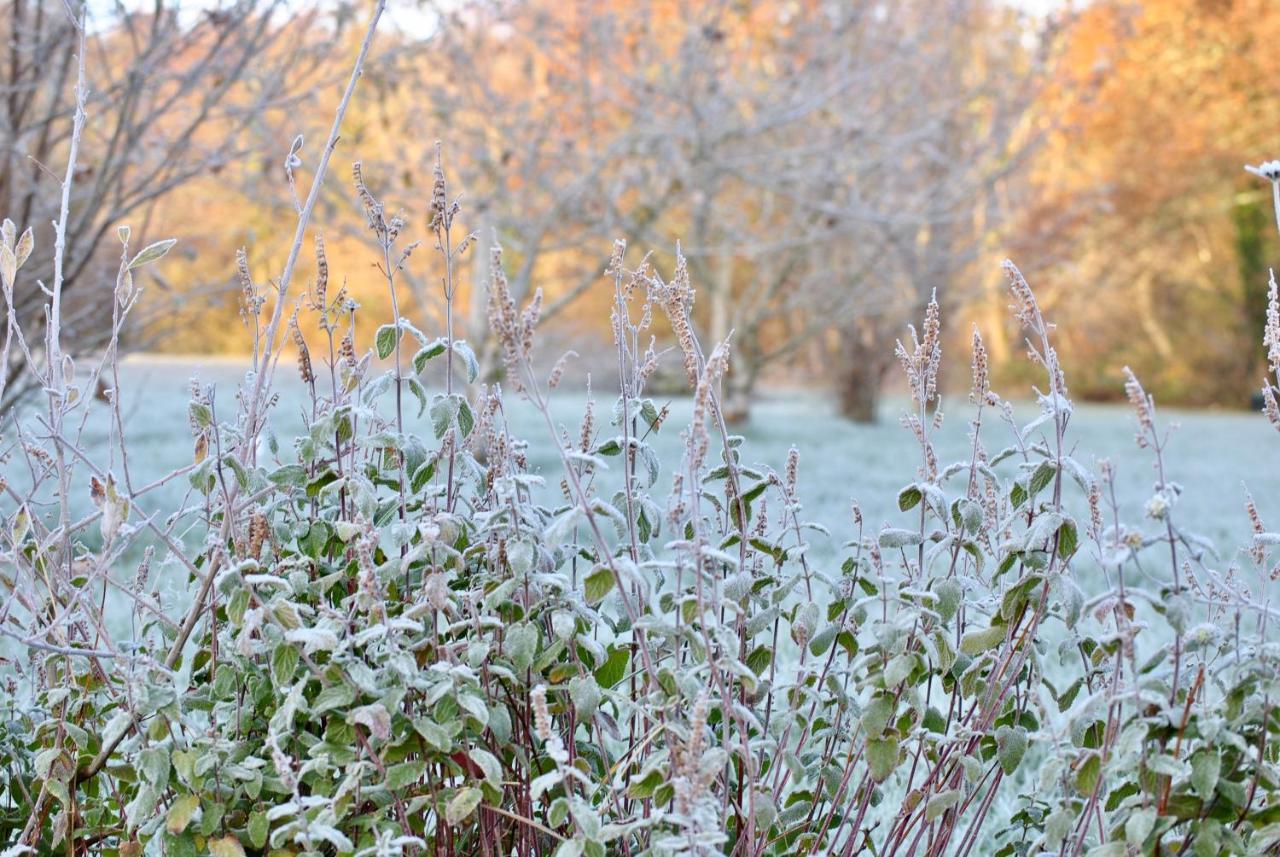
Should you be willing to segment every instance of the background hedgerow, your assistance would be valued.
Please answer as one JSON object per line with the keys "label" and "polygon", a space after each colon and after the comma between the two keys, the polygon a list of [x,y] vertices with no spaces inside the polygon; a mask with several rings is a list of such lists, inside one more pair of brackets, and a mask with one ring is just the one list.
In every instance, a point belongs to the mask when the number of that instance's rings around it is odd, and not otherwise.
{"label": "background hedgerow", "polygon": [[[108,347],[93,367],[78,367],[60,350],[60,275],[49,286],[44,342],[31,342],[10,313],[3,347],[43,351],[42,402],[6,427],[1,624],[7,690],[0,739],[0,826],[9,854],[184,854],[775,855],[1268,854],[1280,844],[1280,783],[1272,699],[1279,693],[1272,588],[1279,539],[1249,500],[1250,542],[1223,555],[1185,526],[1168,457],[1172,435],[1136,376],[1127,375],[1138,442],[1156,477],[1142,524],[1123,519],[1114,466],[1089,467],[1076,456],[1069,384],[1032,288],[1007,262],[1012,308],[1041,379],[1029,423],[992,389],[982,336],[972,335],[969,444],[956,461],[939,455],[942,319],[936,300],[896,349],[911,395],[902,421],[919,454],[904,470],[893,522],[878,527],[855,506],[837,534],[804,516],[805,462],[795,449],[772,468],[749,464],[723,416],[722,383],[732,364],[732,339],[703,345],[691,319],[696,289],[680,256],[668,277],[616,244],[608,268],[618,396],[566,427],[549,404],[573,356],[544,373],[534,366],[540,298],[517,305],[495,250],[487,311],[506,370],[502,386],[476,384],[477,359],[451,327],[457,263],[473,242],[437,154],[426,231],[394,214],[357,163],[351,179],[394,309],[409,256],[434,252],[446,322],[436,337],[401,318],[366,319],[329,266],[310,216],[377,21],[375,14],[306,199],[298,199],[295,241],[283,272],[269,279],[238,258],[244,317],[254,336],[252,367],[234,393],[194,380],[188,408],[192,463],[143,483],[122,414],[116,337],[140,298],[131,272],[162,259],[171,241],[136,249],[123,228]],[[288,341],[306,394],[296,437],[277,435],[274,376]],[[686,422],[646,393],[662,359],[677,364],[693,397]],[[1265,339],[1272,375],[1263,386],[1270,419],[1280,429],[1280,298],[1273,280]],[[9,305],[34,239],[6,221],[0,243],[0,275]],[[318,277],[302,291],[292,277],[303,249],[316,255]],[[508,408],[537,413],[541,436],[517,436]],[[56,236],[64,235],[77,150],[72,143]],[[677,459],[659,461],[654,436],[679,434]],[[91,450],[83,439],[91,420],[106,420],[107,442]],[[153,502],[173,482],[184,486],[180,501]],[[657,342],[651,331],[660,314],[674,341]],[[107,407],[91,405],[99,377],[107,382]],[[559,463],[532,468],[535,447]],[[1280,182],[1280,166],[1263,164],[1260,175]]]}

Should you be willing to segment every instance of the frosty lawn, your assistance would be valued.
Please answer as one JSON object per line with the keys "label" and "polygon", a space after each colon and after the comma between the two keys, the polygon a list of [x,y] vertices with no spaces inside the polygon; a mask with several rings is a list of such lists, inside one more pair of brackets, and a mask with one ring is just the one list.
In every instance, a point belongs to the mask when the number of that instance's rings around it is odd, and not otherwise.
{"label": "frosty lawn", "polygon": [[[800,448],[800,491],[806,518],[831,530],[831,544],[814,532],[813,555],[821,560],[853,534],[850,510],[854,499],[862,506],[868,533],[888,523],[901,527],[907,519],[892,503],[899,489],[916,478],[920,452],[912,436],[896,423],[901,402],[889,402],[879,425],[857,425],[839,418],[819,394],[786,391],[767,396],[755,408],[750,422],[735,429],[746,437],[742,462],[782,470],[789,447]],[[1249,543],[1250,529],[1244,510],[1246,484],[1267,523],[1280,516],[1280,446],[1263,415],[1245,412],[1160,411],[1162,422],[1179,424],[1172,441],[1172,479],[1185,489],[1174,510],[1179,522],[1222,547]],[[170,360],[158,357],[129,360],[122,380],[127,430],[134,452],[129,464],[137,485],[191,462],[192,444],[187,425],[188,382],[193,373],[216,386],[219,417],[234,413],[236,385],[242,378],[236,365],[222,361]],[[1074,457],[1089,468],[1104,457],[1116,464],[1125,524],[1153,529],[1142,513],[1154,478],[1150,455],[1134,445],[1135,418],[1127,405],[1077,405],[1068,433]],[[532,469],[557,472],[558,463],[547,443],[545,428],[531,408],[512,394],[506,410],[515,436],[529,443]],[[674,399],[664,428],[652,441],[665,468],[655,492],[661,496],[670,485],[669,467],[679,460],[681,426],[687,425],[691,405],[687,399]],[[968,457],[967,401],[955,396],[943,400],[943,412],[954,411],[936,437],[942,465]],[[301,428],[302,388],[288,369],[277,374],[280,455],[284,460],[290,453],[289,431]],[[563,389],[552,394],[555,416],[572,437],[578,435],[585,399],[583,392]],[[609,438],[614,378],[595,378],[598,438]],[[989,417],[982,435],[992,455],[1009,443],[1009,429]],[[144,498],[141,509],[167,508],[188,486],[177,479],[166,491]],[[1039,412],[1034,402],[1020,401],[1014,412],[1023,426]],[[108,421],[93,419],[88,434],[94,447],[106,440],[92,431]],[[430,436],[431,429],[424,416],[409,429]],[[88,508],[88,489],[74,500]]]}

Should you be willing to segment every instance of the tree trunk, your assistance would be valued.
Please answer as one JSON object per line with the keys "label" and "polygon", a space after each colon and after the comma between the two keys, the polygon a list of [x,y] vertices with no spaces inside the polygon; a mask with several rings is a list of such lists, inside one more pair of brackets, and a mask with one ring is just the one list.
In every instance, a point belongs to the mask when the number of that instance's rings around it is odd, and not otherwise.
{"label": "tree trunk", "polygon": [[734,425],[740,425],[749,421],[757,374],[745,359],[732,361],[730,371],[724,380],[722,388],[723,400],[721,404],[724,417],[727,423]]}
{"label": "tree trunk", "polygon": [[864,374],[856,371],[847,373],[839,389],[841,413],[844,417],[859,423],[872,423],[877,422],[880,391],[878,382],[873,379],[864,377],[855,377]]}
{"label": "tree trunk", "polygon": [[876,319],[865,318],[854,321],[840,333],[839,362],[836,368],[837,388],[841,415],[858,423],[872,423],[876,421],[884,383],[889,368],[892,364],[892,354],[880,333],[880,325]]}

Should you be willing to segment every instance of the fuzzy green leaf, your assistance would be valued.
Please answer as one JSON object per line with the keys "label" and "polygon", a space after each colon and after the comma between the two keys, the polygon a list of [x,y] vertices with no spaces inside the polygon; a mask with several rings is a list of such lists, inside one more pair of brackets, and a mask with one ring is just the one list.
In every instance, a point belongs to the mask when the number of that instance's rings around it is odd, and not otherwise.
{"label": "fuzzy green leaf", "polygon": [[470,816],[479,804],[483,793],[478,787],[465,787],[457,792],[450,800],[446,806],[446,821],[451,824],[458,824]]}
{"label": "fuzzy green leaf", "polygon": [[898,740],[892,737],[867,740],[866,755],[871,776],[877,782],[882,782],[891,774],[898,762]]}
{"label": "fuzzy green leaf", "polygon": [[127,269],[132,270],[158,260],[164,256],[176,243],[177,239],[166,239],[149,245],[137,254],[128,264]]}
{"label": "fuzzy green leaf", "polygon": [[377,352],[380,359],[385,359],[391,355],[397,345],[401,332],[398,324],[387,324],[382,326],[377,330],[375,339]]}
{"label": "fuzzy green leaf", "polygon": [[600,567],[587,576],[584,582],[584,594],[588,604],[597,605],[613,590],[616,580],[613,571],[606,567]]}

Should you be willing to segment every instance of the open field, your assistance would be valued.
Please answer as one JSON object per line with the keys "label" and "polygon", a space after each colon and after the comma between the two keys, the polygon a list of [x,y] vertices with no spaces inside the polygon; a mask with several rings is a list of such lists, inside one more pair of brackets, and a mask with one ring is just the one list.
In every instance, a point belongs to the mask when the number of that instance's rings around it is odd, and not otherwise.
{"label": "open field", "polygon": [[[870,529],[903,517],[892,504],[898,489],[914,479],[920,456],[914,438],[895,421],[902,402],[890,401],[878,425],[857,425],[839,418],[819,393],[780,391],[763,398],[740,431],[746,438],[743,463],[782,469],[790,446],[801,449],[800,490],[807,518],[825,525],[840,542],[851,534],[850,502],[858,500]],[[1175,512],[1183,524],[1225,550],[1248,541],[1250,530],[1244,511],[1245,485],[1254,496],[1265,521],[1280,516],[1280,440],[1261,413],[1164,410],[1158,412],[1163,424],[1176,424],[1171,447],[1171,479],[1185,488]],[[191,440],[186,417],[188,381],[194,373],[216,386],[219,414],[225,419],[233,413],[239,370],[230,362],[136,358],[128,362],[122,380],[127,433],[134,452],[130,464],[135,484],[145,483],[191,461]],[[1074,457],[1091,470],[1104,457],[1116,464],[1125,523],[1139,527],[1154,478],[1150,453],[1136,448],[1133,437],[1136,422],[1127,405],[1078,405],[1067,436]],[[505,408],[515,436],[529,441],[532,467],[558,472],[546,439],[545,427],[534,410],[512,394]],[[954,396],[942,406],[949,415],[936,439],[942,464],[968,458],[969,402]],[[281,398],[273,425],[279,436],[282,456],[288,454],[290,432],[301,427],[301,388],[287,365],[277,375]],[[665,429],[652,439],[665,469],[658,488],[670,484],[669,468],[679,460],[681,426],[688,424],[690,401],[675,399]],[[581,392],[565,389],[553,395],[553,413],[571,436],[577,437],[586,397]],[[606,437],[613,398],[607,379],[596,379],[597,426]],[[1010,443],[1010,431],[988,414],[982,440],[992,454]],[[86,431],[92,449],[104,447],[106,419],[94,418]],[[157,494],[142,507],[171,508],[169,500],[186,489],[179,481],[162,503]],[[1014,412],[1024,424],[1037,414],[1034,402],[1020,401]],[[425,418],[412,422],[416,430],[431,433]]]}
{"label": "open field", "polygon": [[[800,518],[824,526],[831,536],[809,529],[809,555],[819,570],[834,573],[848,553],[845,543],[857,536],[851,509],[856,500],[864,515],[864,535],[887,526],[917,528],[917,512],[901,513],[894,502],[900,489],[917,478],[921,452],[911,433],[897,423],[905,399],[888,401],[878,425],[855,424],[841,418],[821,393],[778,389],[758,401],[748,422],[731,428],[746,437],[741,460],[749,468],[783,470],[790,447],[800,449],[799,492],[803,507]],[[1157,412],[1162,426],[1175,425],[1169,450],[1170,479],[1184,488],[1174,511],[1179,526],[1212,542],[1220,555],[1204,560],[1209,567],[1225,570],[1252,537],[1245,509],[1246,489],[1253,495],[1265,523],[1280,520],[1280,440],[1263,415],[1255,413],[1170,410]],[[129,359],[122,368],[123,405],[133,486],[143,486],[192,462],[192,440],[186,415],[191,377],[214,387],[218,419],[233,420],[242,367],[230,361],[140,356]],[[1135,419],[1128,406],[1087,404],[1077,407],[1068,431],[1069,454],[1095,474],[1103,458],[1115,465],[1121,524],[1157,536],[1164,526],[1143,516],[1155,479],[1152,454],[1134,444]],[[548,506],[559,506],[560,465],[539,414],[516,394],[508,394],[505,409],[514,439],[527,441],[531,471],[548,477],[541,498]],[[658,399],[657,405],[669,404],[671,413],[660,432],[650,440],[662,465],[653,496],[664,501],[683,451],[682,433],[693,409],[690,398]],[[277,372],[278,402],[271,421],[282,464],[291,462],[292,438],[303,430],[305,391],[288,364]],[[971,404],[959,396],[943,401],[943,411],[951,414],[934,436],[941,466],[969,459]],[[176,478],[137,500],[131,522],[202,502],[184,478]],[[85,448],[98,465],[122,477],[119,453],[108,449],[106,405],[94,402],[84,428]],[[566,436],[578,438],[587,396],[581,389],[563,388],[552,394],[552,415]],[[183,605],[190,599],[184,568],[171,562],[155,580],[166,603]],[[1072,563],[1085,593],[1103,592],[1095,547],[1088,541]],[[597,443],[615,431],[608,421],[614,400],[608,380],[596,378],[594,400]],[[990,455],[1013,443],[1010,428],[988,408],[981,437]],[[1082,491],[1068,479],[1065,504],[1083,527],[1089,516]],[[406,408],[408,430],[430,439],[432,426],[410,398]],[[71,498],[76,517],[93,512],[87,484]],[[1015,416],[1023,426],[1039,411],[1033,401],[1015,403]],[[135,546],[115,573],[126,578],[142,547]],[[15,461],[6,465],[9,482],[22,484],[21,466]],[[1163,644],[1167,629],[1159,627],[1143,647]],[[1015,473],[1015,462],[1009,459],[998,467],[1005,476]],[[50,501],[43,511],[56,515],[57,504]],[[1146,580],[1154,591],[1166,581]],[[123,599],[115,613],[128,613]]]}

